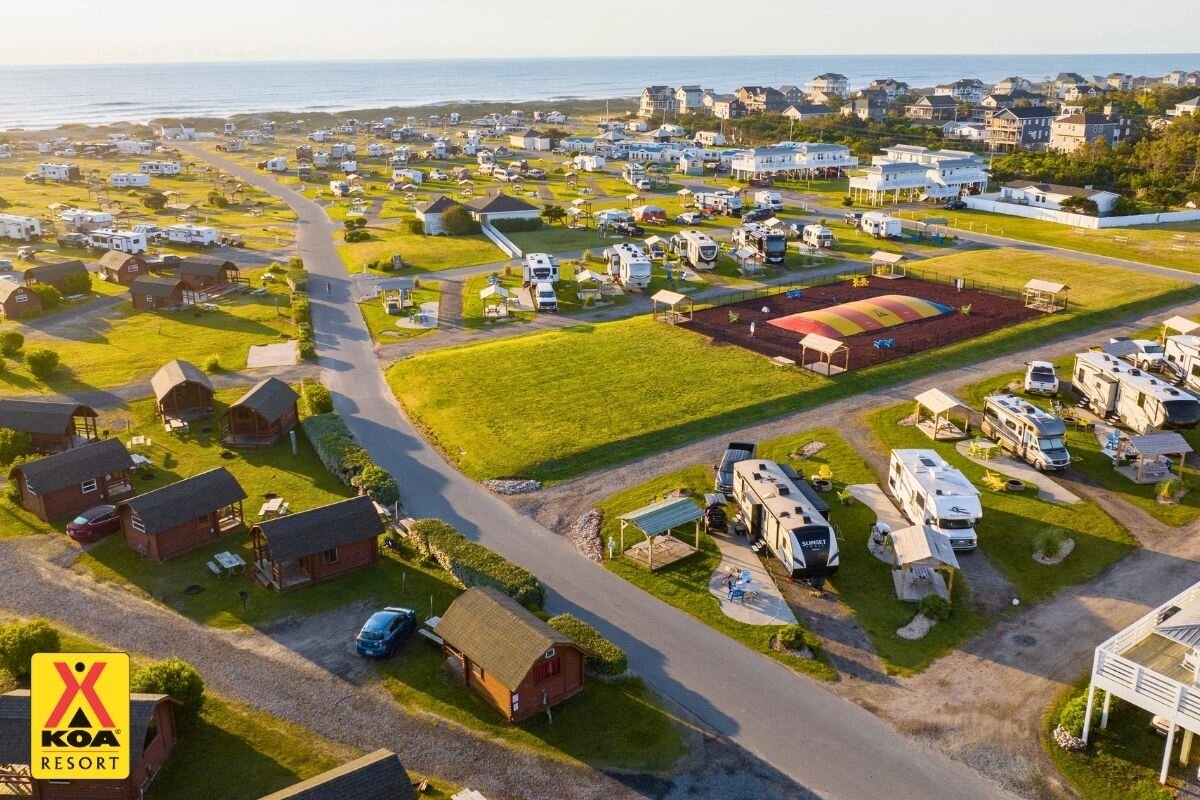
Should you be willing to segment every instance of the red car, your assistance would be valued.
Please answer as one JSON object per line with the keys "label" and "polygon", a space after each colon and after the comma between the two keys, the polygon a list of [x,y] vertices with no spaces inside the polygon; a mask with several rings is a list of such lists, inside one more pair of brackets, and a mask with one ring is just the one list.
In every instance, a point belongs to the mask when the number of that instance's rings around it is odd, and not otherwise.
{"label": "red car", "polygon": [[77,542],[92,542],[119,529],[120,521],[114,505],[99,505],[85,511],[68,524],[66,531],[67,536]]}

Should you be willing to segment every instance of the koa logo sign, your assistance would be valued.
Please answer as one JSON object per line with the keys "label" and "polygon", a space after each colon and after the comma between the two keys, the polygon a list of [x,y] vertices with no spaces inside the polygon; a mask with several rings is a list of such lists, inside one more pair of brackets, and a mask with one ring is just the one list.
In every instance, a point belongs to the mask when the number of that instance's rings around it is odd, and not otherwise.
{"label": "koa logo sign", "polygon": [[130,731],[129,659],[126,653],[81,654],[77,653],[55,654],[41,653],[33,656],[31,667],[31,772],[36,779],[67,780],[125,779],[130,772]]}

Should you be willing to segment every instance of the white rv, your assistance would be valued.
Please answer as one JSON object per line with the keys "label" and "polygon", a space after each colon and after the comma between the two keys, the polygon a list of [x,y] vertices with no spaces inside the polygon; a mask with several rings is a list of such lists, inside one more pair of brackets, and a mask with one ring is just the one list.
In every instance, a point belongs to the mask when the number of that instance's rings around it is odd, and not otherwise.
{"label": "white rv", "polygon": [[621,177],[629,185],[639,189],[645,188],[649,189],[649,184],[644,167],[637,163],[626,163],[622,169]]}
{"label": "white rv", "polygon": [[459,112],[452,112],[449,117],[449,124],[452,126],[456,126],[460,124],[460,120],[461,118]]}
{"label": "white rv", "polygon": [[712,213],[719,213],[737,217],[741,216],[743,209],[741,197],[724,189],[710,192],[698,192],[693,195],[693,202],[699,208]]}
{"label": "white rv", "polygon": [[117,152],[124,155],[150,155],[153,151],[153,143],[149,141],[137,141],[128,139],[115,142]]}
{"label": "white rv", "polygon": [[142,161],[139,167],[140,172],[149,175],[154,175],[171,176],[180,175],[182,171],[182,166],[180,162],[174,161],[166,161],[159,160],[155,161]]}
{"label": "white rv", "polygon": [[1032,465],[1040,471],[1064,469],[1070,464],[1070,456],[1064,441],[1066,428],[1062,419],[1047,412],[1014,395],[1002,394],[985,397],[981,430],[983,434],[1000,444],[1002,448]]}
{"label": "white rv", "polygon": [[544,282],[557,283],[559,279],[559,267],[557,261],[553,256],[543,253],[531,253],[526,255],[523,270],[523,282],[530,285]]}
{"label": "white rv", "polygon": [[1190,335],[1175,335],[1167,337],[1165,341],[1164,354],[1166,369],[1180,379],[1190,388],[1200,390],[1200,336]]}
{"label": "white rv", "polygon": [[709,270],[714,268],[718,253],[718,245],[706,233],[696,230],[685,230],[671,237],[670,242],[672,251],[683,259],[690,266],[698,270]]}
{"label": "white rv", "polygon": [[70,208],[59,211],[59,219],[67,226],[76,231],[86,231],[110,225],[113,221],[112,213],[106,212]]}
{"label": "white rv", "polygon": [[331,161],[329,153],[322,151],[315,151],[312,156],[312,162],[313,166],[319,169],[323,169],[328,168]]}
{"label": "white rv", "polygon": [[267,171],[276,172],[283,172],[287,170],[287,158],[283,156],[278,156],[259,162],[258,167]]}
{"label": "white rv", "polygon": [[575,157],[574,162],[576,169],[585,172],[596,172],[603,171],[607,162],[603,156],[595,155],[580,155]]}
{"label": "white rv", "polygon": [[787,248],[787,239],[784,233],[774,231],[759,223],[747,223],[734,230],[732,237],[735,244],[739,247],[748,248],[754,251],[765,264],[783,264],[786,258]]}
{"label": "white rv", "polygon": [[150,175],[139,172],[116,172],[109,175],[109,184],[114,187],[119,188],[144,188],[150,186]]}
{"label": "white rv", "polygon": [[835,531],[822,513],[828,513],[818,505],[819,499],[796,474],[772,461],[751,459],[733,465],[733,495],[741,516],[748,528],[750,541],[762,540],[792,578],[811,582],[818,587],[838,570],[840,556]]}
{"label": "white rv", "polygon": [[888,476],[888,485],[906,517],[915,525],[925,524],[946,535],[955,550],[974,550],[977,545],[975,526],[983,517],[979,490],[958,470],[945,461],[934,449],[894,449],[891,453]]}
{"label": "white rv", "polygon": [[134,254],[144,253],[148,248],[147,237],[145,233],[130,231],[121,231],[110,229],[98,229],[91,232],[89,236],[89,246],[96,248]]}
{"label": "white rv", "polygon": [[47,180],[62,181],[69,181],[80,180],[81,174],[79,168],[73,164],[50,162],[38,163],[37,170],[38,174]]}
{"label": "white rv", "polygon": [[860,229],[876,238],[897,238],[902,236],[903,229],[901,220],[883,212],[867,212],[862,215],[859,225]]}
{"label": "white rv", "polygon": [[815,248],[831,249],[834,245],[834,236],[832,231],[828,228],[819,224],[804,225],[801,231],[801,241],[805,244]]}
{"label": "white rv", "polygon": [[768,190],[760,190],[755,193],[754,197],[755,207],[769,209],[772,211],[782,211],[784,207],[781,195],[778,191]]}
{"label": "white rv", "polygon": [[652,273],[651,262],[644,252],[636,245],[628,243],[621,243],[605,250],[604,254],[608,267],[608,274],[620,285],[627,288],[646,289],[649,285]]}
{"label": "white rv", "polygon": [[41,222],[35,218],[9,214],[0,214],[0,238],[10,239],[22,241],[28,241],[40,238],[42,233]]}
{"label": "white rv", "polygon": [[343,197],[348,195],[350,190],[349,182],[342,180],[331,180],[329,183],[329,188],[332,194],[337,197]]}
{"label": "white rv", "polygon": [[216,244],[218,236],[218,230],[213,227],[190,224],[178,224],[163,228],[163,236],[170,243],[195,245],[196,246],[207,246]]}
{"label": "white rv", "polygon": [[1091,411],[1102,418],[1112,417],[1135,433],[1143,434],[1162,429],[1191,429],[1200,423],[1200,399],[1184,390],[1176,388],[1159,377],[1155,377],[1117,357],[1103,352],[1087,352],[1076,355],[1073,372],[1073,388],[1086,402]]}

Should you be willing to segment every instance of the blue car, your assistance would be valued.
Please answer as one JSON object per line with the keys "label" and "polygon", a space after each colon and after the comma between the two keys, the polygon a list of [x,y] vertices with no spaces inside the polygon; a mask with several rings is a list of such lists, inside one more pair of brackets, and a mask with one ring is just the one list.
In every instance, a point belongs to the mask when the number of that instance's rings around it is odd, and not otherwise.
{"label": "blue car", "polygon": [[356,638],[356,648],[358,653],[365,656],[388,657],[393,655],[401,640],[410,634],[415,628],[415,612],[410,609],[395,607],[389,607],[374,613],[365,623]]}

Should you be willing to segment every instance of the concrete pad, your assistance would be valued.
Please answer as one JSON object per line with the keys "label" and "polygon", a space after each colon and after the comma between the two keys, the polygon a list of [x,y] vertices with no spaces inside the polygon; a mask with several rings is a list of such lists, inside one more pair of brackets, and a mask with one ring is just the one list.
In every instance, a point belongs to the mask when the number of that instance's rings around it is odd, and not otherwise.
{"label": "concrete pad", "polygon": [[[876,484],[847,485],[847,491],[858,501],[869,507],[876,515],[877,522],[886,525],[890,531],[898,531],[911,525],[882,489]],[[869,535],[866,540],[869,552],[876,558],[890,566],[894,566],[894,554],[891,548],[875,543]]]}
{"label": "concrete pad", "polygon": [[[395,324],[398,328],[418,330],[437,329],[439,322],[439,301],[430,301],[421,304],[419,309],[407,309],[400,315]],[[410,322],[410,314],[412,314]]]}
{"label": "concrete pad", "polygon": [[266,345],[250,346],[247,357],[247,368],[254,368],[288,366],[299,363],[298,343],[295,339],[285,342]]}
{"label": "concrete pad", "polygon": [[971,456],[969,440],[956,443],[956,449],[960,454],[979,465],[1011,478],[1015,478],[1037,488],[1039,498],[1046,501],[1064,504],[1076,504],[1081,502],[1081,498],[1063,487],[1033,467],[1006,454],[999,454],[988,460]]}
{"label": "concrete pad", "polygon": [[[722,553],[722,561],[710,580],[709,592],[718,599],[722,612],[733,619],[750,625],[779,625],[796,623],[795,615],[784,600],[781,593],[759,558],[741,538],[730,539],[719,535],[713,537]],[[757,594],[755,599],[728,601],[729,592],[724,579],[731,569],[738,571],[749,570],[753,587]]]}

